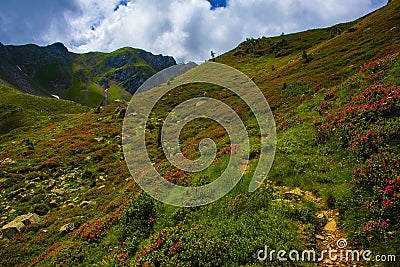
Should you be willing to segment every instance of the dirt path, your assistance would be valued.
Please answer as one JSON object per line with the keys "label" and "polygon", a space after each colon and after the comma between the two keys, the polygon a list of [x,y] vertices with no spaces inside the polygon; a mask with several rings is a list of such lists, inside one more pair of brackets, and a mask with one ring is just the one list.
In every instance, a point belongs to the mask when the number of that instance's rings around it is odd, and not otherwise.
{"label": "dirt path", "polygon": [[[352,261],[352,257],[349,253],[348,259],[350,260],[346,260],[346,250],[356,250],[357,248],[351,246],[348,242],[344,233],[340,228],[338,224],[338,219],[339,215],[338,211],[333,209],[328,210],[323,210],[317,215],[318,219],[326,219],[327,223],[319,234],[316,234],[316,246],[318,251],[327,250],[338,250],[338,253],[333,254],[333,256],[338,255],[338,259],[334,261],[327,256],[323,261],[318,264],[320,266],[332,266],[349,267],[347,266],[356,267],[360,267],[365,266],[360,262],[356,261]],[[343,251],[343,257],[344,258],[340,259],[340,251]],[[364,251],[359,250],[360,254]]]}
{"label": "dirt path", "polygon": [[[338,210],[326,208],[322,199],[317,199],[312,192],[302,190],[298,188],[290,190],[290,188],[283,186],[280,187],[274,186],[282,197],[281,199],[275,199],[274,202],[283,202],[290,203],[294,201],[303,201],[305,200],[314,202],[321,208],[316,215],[318,220],[324,223],[322,227],[315,234],[315,245],[312,249],[317,253],[317,257],[321,257],[321,253],[325,250],[323,260],[316,262],[317,266],[321,266],[325,267],[330,266],[334,267],[338,266],[343,267],[363,267],[365,266],[362,261],[362,254],[364,251],[352,246],[347,240],[344,231],[340,229],[339,218],[339,214]],[[358,250],[361,261],[357,260],[357,254],[354,255],[355,262],[352,254],[349,254],[346,260],[346,252],[349,250],[354,251]],[[330,258],[329,251],[333,251]]]}

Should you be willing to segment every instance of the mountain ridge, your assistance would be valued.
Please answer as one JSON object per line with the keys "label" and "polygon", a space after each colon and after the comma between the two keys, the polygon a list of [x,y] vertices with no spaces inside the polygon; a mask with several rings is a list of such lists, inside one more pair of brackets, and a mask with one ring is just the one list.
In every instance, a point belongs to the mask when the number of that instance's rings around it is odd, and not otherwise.
{"label": "mountain ridge", "polygon": [[51,97],[52,94],[64,99],[70,100],[93,107],[98,106],[102,101],[105,89],[109,89],[112,100],[121,99],[134,93],[145,80],[157,72],[165,68],[176,65],[176,61],[172,57],[152,54],[141,49],[127,47],[108,53],[94,52],[79,54],[70,52],[62,43],[58,42],[47,46],[39,46],[31,44],[16,46],[12,45],[0,46],[0,81],[21,91],[34,95]]}

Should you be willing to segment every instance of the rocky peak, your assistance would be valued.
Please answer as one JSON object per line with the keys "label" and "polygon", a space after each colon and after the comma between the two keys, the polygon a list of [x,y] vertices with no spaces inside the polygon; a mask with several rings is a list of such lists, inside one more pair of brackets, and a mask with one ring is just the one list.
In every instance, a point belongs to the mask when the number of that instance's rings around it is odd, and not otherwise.
{"label": "rocky peak", "polygon": [[64,44],[60,42],[57,42],[47,46],[47,48],[51,49],[54,52],[60,54],[66,54],[68,53],[68,49],[67,48]]}

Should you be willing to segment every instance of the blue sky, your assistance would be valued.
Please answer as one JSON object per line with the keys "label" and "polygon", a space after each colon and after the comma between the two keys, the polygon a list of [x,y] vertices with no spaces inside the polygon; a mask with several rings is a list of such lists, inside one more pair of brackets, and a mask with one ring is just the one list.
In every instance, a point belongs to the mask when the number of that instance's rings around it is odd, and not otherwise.
{"label": "blue sky", "polygon": [[211,9],[213,10],[217,8],[224,7],[228,6],[227,5],[227,1],[225,0],[207,0],[209,1],[211,5]]}
{"label": "blue sky", "polygon": [[126,46],[141,48],[155,53],[174,56],[179,62],[192,60],[199,61],[207,59],[213,49],[218,55],[233,48],[248,37],[275,36],[283,32],[288,33],[329,26],[358,18],[386,4],[387,0],[209,0],[18,0],[2,0],[0,4],[0,41],[4,44],[20,44],[33,43],[45,45],[59,41],[64,43],[70,51],[78,52],[99,51],[110,51]]}

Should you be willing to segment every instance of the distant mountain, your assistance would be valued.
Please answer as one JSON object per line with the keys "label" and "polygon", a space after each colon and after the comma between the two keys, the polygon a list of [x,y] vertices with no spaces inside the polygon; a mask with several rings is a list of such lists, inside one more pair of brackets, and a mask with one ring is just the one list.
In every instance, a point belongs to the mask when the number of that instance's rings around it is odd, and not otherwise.
{"label": "distant mountain", "polygon": [[145,80],[157,72],[168,67],[176,65],[175,61],[172,57],[152,54],[143,50],[130,48],[122,48],[110,53],[93,52],[84,54],[71,53],[62,43],[55,43],[45,47],[41,47],[32,44],[20,46],[4,45],[0,44],[0,81],[23,92],[35,95],[51,97],[53,95],[90,106],[96,106],[102,103],[106,89],[110,101],[128,96],[136,91]]}

